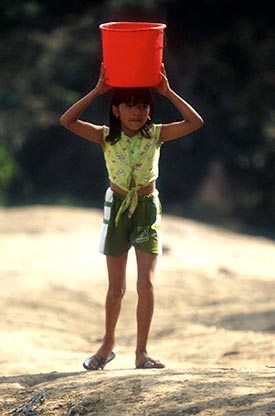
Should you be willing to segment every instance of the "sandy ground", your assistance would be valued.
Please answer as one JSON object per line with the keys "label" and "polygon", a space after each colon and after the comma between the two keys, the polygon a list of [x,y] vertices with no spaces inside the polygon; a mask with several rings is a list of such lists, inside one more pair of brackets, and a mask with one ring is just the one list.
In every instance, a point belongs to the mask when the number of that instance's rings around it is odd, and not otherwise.
{"label": "sandy ground", "polygon": [[97,250],[102,217],[101,211],[69,208],[27,207],[18,209],[0,209],[0,263],[1,285],[0,298],[1,316],[0,339],[0,415],[8,415],[15,407],[19,409],[36,394],[46,392],[45,402],[37,410],[45,409],[44,415],[142,415],[275,415],[275,243],[267,239],[241,235],[187,220],[163,215],[164,254],[159,260],[156,282],[156,306],[148,353],[166,363],[166,370],[135,370],[134,357],[136,327],[135,320],[135,277],[136,273],[134,251],[130,253],[128,269],[128,286],[117,331],[116,358],[101,372],[86,372],[82,367],[82,361],[97,350],[103,334],[104,304],[106,285],[105,259]]}

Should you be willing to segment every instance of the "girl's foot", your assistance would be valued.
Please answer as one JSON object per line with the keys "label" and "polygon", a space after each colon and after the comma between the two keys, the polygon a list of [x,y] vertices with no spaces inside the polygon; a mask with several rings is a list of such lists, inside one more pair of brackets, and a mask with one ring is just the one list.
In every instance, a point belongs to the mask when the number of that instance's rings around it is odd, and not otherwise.
{"label": "girl's foot", "polygon": [[88,370],[103,370],[106,364],[115,358],[115,355],[113,351],[112,351],[115,345],[115,341],[114,339],[110,340],[106,340],[105,336],[103,342],[97,353],[85,360],[83,364],[84,368]]}
{"label": "girl's foot", "polygon": [[96,354],[84,361],[83,366],[85,369],[90,371],[103,370],[106,364],[111,361],[115,358],[115,353],[113,352],[111,352],[106,360],[105,358],[98,356],[100,355]]}
{"label": "girl's foot", "polygon": [[158,360],[156,360],[150,357],[148,357],[140,364],[135,367],[138,369],[160,369],[165,368],[165,365]]}
{"label": "girl's foot", "polygon": [[165,365],[158,360],[156,360],[151,357],[149,357],[147,353],[142,353],[140,354],[136,353],[136,368],[139,369],[151,369],[156,368],[158,369],[165,368]]}

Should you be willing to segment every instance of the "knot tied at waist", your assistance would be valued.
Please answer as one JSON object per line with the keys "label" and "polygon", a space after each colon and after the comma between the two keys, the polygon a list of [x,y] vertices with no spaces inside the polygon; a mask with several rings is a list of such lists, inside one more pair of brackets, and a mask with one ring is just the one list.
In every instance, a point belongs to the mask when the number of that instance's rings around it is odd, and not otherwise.
{"label": "knot tied at waist", "polygon": [[138,188],[134,187],[129,190],[122,202],[115,219],[115,226],[117,226],[120,218],[123,212],[125,212],[128,208],[128,218],[131,218],[138,204],[138,196],[137,192]]}

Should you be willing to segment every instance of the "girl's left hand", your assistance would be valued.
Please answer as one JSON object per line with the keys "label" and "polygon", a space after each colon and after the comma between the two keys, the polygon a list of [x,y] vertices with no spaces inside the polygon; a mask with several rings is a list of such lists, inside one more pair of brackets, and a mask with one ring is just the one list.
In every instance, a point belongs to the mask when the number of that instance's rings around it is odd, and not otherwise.
{"label": "girl's left hand", "polygon": [[154,86],[154,88],[158,93],[162,95],[166,95],[170,89],[169,81],[168,81],[164,64],[162,62],[160,74],[162,79],[161,79],[160,83]]}
{"label": "girl's left hand", "polygon": [[97,83],[94,89],[99,95],[104,94],[109,91],[112,87],[106,84],[106,82],[108,79],[105,75],[105,68],[103,63],[101,63],[100,75]]}

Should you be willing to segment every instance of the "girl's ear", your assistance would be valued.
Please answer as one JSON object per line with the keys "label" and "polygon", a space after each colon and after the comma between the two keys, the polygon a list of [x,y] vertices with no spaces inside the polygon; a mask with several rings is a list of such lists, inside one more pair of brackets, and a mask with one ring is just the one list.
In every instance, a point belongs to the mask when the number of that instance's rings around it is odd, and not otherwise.
{"label": "girl's ear", "polygon": [[111,110],[112,108],[112,112],[116,118],[119,117],[119,110],[118,106],[114,105],[112,105]]}

